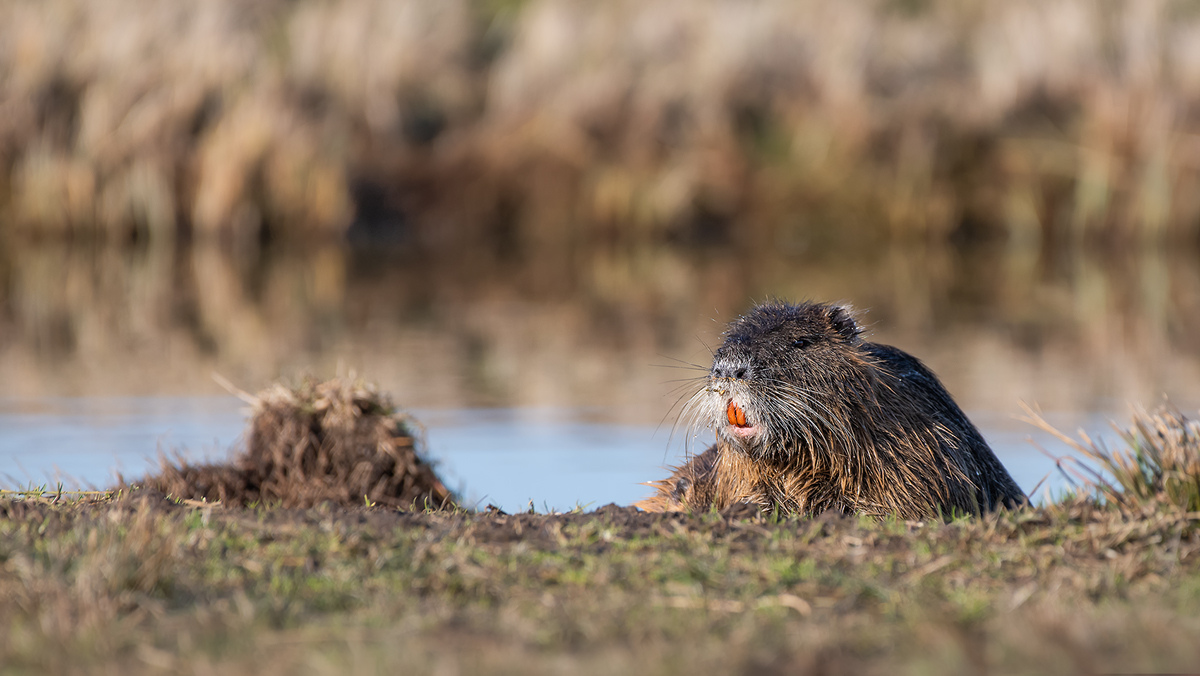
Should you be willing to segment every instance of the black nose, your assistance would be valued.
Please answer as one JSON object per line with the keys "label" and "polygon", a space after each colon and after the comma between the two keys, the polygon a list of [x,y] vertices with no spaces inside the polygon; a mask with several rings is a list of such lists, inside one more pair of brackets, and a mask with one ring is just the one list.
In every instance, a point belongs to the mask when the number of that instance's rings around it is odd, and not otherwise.
{"label": "black nose", "polygon": [[711,374],[713,378],[743,380],[747,378],[750,372],[749,366],[744,362],[738,362],[719,359],[713,363]]}

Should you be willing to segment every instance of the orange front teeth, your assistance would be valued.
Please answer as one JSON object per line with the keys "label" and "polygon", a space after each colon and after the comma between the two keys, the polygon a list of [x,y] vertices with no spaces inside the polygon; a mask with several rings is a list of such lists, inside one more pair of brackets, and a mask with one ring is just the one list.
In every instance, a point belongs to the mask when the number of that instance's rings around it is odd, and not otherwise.
{"label": "orange front teeth", "polygon": [[744,410],[737,406],[731,399],[727,406],[727,419],[730,424],[740,427],[748,427]]}

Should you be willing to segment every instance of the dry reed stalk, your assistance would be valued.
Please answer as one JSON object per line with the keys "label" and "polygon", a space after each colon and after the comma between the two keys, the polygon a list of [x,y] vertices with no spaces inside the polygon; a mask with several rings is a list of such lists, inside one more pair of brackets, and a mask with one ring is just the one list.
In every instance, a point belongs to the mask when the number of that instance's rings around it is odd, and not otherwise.
{"label": "dry reed stalk", "polygon": [[[739,220],[739,236],[771,238],[773,228],[798,229],[860,222],[870,231],[938,237],[961,229],[1003,231],[1015,238],[1194,238],[1200,230],[1200,197],[1184,187],[1200,179],[1194,100],[1200,100],[1200,18],[1187,2],[1038,0],[832,3],[811,1],[657,0],[653,2],[345,0],[337,3],[221,0],[189,5],[157,0],[16,0],[0,7],[0,212],[33,231],[124,236],[134,230],[168,238],[181,229],[203,234],[304,236],[342,234],[356,218],[439,230],[489,227],[457,224],[517,210],[520,241],[569,238],[568,222],[636,237]],[[384,193],[388,207],[378,215],[362,201],[364,184]],[[801,212],[804,223],[778,223]]]}
{"label": "dry reed stalk", "polygon": [[1053,435],[1094,465],[1069,457],[1059,459],[1059,469],[1075,484],[1105,501],[1125,508],[1152,512],[1164,505],[1190,512],[1200,512],[1200,422],[1190,419],[1177,410],[1165,407],[1153,412],[1135,411],[1130,427],[1123,429],[1113,425],[1125,447],[1112,449],[1101,439],[1094,439],[1081,429],[1076,440],[1052,426],[1034,408],[1026,407],[1026,421]]}

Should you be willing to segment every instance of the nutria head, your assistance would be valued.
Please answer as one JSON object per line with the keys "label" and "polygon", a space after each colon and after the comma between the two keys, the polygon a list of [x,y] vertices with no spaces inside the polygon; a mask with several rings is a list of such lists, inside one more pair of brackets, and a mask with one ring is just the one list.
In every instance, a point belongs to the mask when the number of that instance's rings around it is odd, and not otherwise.
{"label": "nutria head", "polygon": [[874,376],[871,356],[862,347],[861,330],[849,306],[808,303],[797,305],[770,303],[761,305],[729,325],[702,390],[689,401],[686,412],[695,425],[715,428],[720,441],[754,459],[788,459],[799,450],[826,449],[849,449],[855,445],[853,427],[871,403]]}

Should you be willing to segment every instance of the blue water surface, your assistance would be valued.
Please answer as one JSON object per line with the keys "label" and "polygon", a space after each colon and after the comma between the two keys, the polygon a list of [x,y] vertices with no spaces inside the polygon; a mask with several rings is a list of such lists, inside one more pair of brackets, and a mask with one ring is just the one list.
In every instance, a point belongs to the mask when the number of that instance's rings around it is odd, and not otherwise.
{"label": "blue water surface", "polygon": [[[640,483],[667,475],[666,465],[679,463],[685,454],[683,439],[671,439],[670,424],[660,427],[591,422],[605,417],[603,410],[534,409],[445,409],[413,411],[426,429],[427,452],[448,484],[474,506],[495,505],[507,511],[592,509],[611,503],[628,505],[651,492]],[[240,447],[247,414],[245,403],[233,397],[155,397],[87,398],[49,397],[30,399],[0,399],[0,485],[9,489],[63,483],[66,488],[102,488],[115,484],[119,472],[129,481],[156,469],[162,455],[178,454],[192,462],[220,462]],[[1052,458],[1038,448],[1055,455],[1069,455],[1069,447],[1007,414],[972,413],[972,417],[1018,483],[1027,493],[1040,483],[1036,500],[1068,486]],[[1105,414],[1048,414],[1050,422],[1070,433],[1080,426],[1093,434],[1112,432]],[[691,447],[702,450],[708,437]]]}

